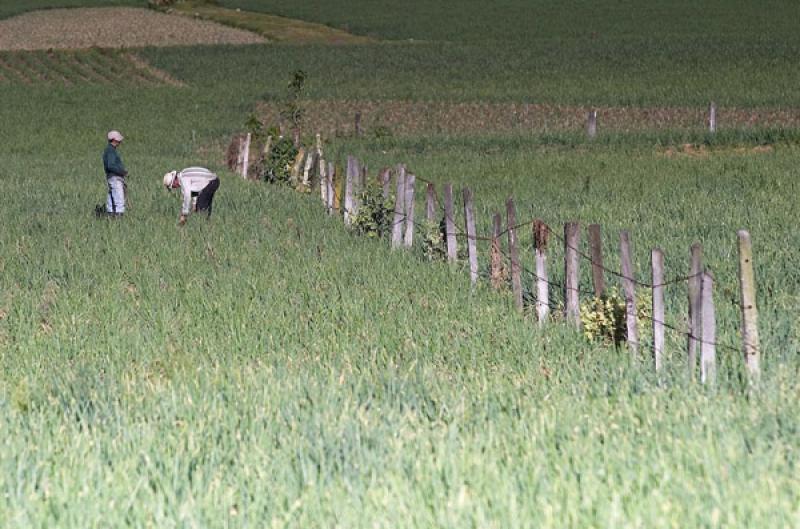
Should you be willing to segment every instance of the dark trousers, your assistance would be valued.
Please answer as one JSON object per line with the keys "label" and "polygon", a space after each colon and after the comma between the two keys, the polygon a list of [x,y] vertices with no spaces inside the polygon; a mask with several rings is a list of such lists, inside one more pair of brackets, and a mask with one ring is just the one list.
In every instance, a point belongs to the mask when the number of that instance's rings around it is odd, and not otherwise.
{"label": "dark trousers", "polygon": [[206,187],[201,190],[198,196],[196,204],[196,211],[207,211],[209,218],[211,214],[214,195],[219,187],[220,183],[219,178],[215,178],[208,183]]}

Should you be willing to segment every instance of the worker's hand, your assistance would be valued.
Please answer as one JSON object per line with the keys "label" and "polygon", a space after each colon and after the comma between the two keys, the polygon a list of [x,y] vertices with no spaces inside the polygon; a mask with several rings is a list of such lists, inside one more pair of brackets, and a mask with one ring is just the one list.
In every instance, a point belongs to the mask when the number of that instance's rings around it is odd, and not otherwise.
{"label": "worker's hand", "polygon": [[181,226],[185,225],[187,218],[187,216],[182,214],[179,219],[179,225]]}

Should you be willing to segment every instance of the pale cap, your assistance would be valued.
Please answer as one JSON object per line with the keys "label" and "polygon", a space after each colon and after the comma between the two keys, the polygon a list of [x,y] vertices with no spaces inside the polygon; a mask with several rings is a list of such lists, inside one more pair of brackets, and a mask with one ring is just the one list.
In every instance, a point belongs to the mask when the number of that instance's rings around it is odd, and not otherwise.
{"label": "pale cap", "polygon": [[171,188],[178,173],[178,171],[174,170],[169,172],[168,172],[164,175],[163,180],[163,184],[167,189]]}
{"label": "pale cap", "polygon": [[115,140],[121,142],[122,142],[124,138],[120,132],[116,130],[110,130],[107,135],[107,139],[110,141]]}

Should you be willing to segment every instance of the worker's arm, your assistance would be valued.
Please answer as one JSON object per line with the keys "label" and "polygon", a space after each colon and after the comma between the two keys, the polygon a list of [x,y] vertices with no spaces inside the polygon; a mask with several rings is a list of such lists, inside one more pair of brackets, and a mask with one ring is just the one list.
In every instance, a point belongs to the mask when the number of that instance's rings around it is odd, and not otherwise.
{"label": "worker's arm", "polygon": [[182,225],[185,222],[186,218],[189,214],[191,209],[192,198],[191,193],[190,186],[188,181],[183,181],[181,187],[182,198],[181,217],[180,217]]}

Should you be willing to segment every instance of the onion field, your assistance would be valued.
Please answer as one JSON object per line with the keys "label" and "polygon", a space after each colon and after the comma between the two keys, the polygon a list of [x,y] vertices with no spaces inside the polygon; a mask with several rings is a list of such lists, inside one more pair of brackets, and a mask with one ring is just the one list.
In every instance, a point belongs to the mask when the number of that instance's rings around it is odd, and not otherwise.
{"label": "onion field", "polygon": [[[269,44],[27,52],[0,51],[0,184],[0,527],[540,528],[797,527],[800,523],[800,273],[800,238],[792,227],[798,191],[797,62],[800,38],[786,26],[798,9],[792,2],[710,4],[682,15],[615,1],[597,17],[598,36],[583,33],[584,4],[504,3],[475,32],[474,17],[414,1],[393,29],[366,2],[333,2],[315,11],[282,1],[221,0],[219,5],[325,23],[377,41],[356,45]],[[630,232],[637,279],[648,282],[650,249],[664,249],[668,278],[687,274],[690,244],[699,241],[716,280],[717,334],[719,372],[714,385],[687,376],[685,335],[668,333],[664,369],[656,375],[645,347],[637,363],[621,348],[590,340],[559,317],[540,327],[530,307],[518,314],[506,289],[495,291],[484,280],[472,289],[464,263],[428,262],[420,249],[392,250],[385,239],[358,236],[325,211],[317,196],[261,181],[244,181],[224,165],[225,148],[253,115],[272,121],[286,105],[286,84],[297,69],[307,74],[302,138],[309,142],[316,122],[332,124],[323,135],[324,156],[342,169],[348,154],[360,157],[374,178],[380,168],[404,162],[420,179],[474,190],[478,233],[491,233],[491,217],[513,196],[521,222],[540,217],[556,230],[569,221],[602,224],[607,266],[619,270],[619,231]],[[414,127],[435,105],[617,109],[621,126],[604,128],[601,112],[597,138],[588,139],[579,117],[552,127],[478,127],[445,118],[439,127]],[[748,388],[742,364],[736,230],[752,233],[762,354],[761,380]],[[211,219],[196,215],[178,227],[180,200],[160,185],[165,171],[204,164],[222,178]],[[130,210],[120,219],[95,218],[94,207],[106,199],[101,154],[112,127],[126,135],[119,152],[129,170]],[[652,107],[701,117],[711,99],[736,117],[762,112],[764,122],[722,121],[716,135],[699,125],[626,126],[625,117]],[[685,326],[686,285],[666,288],[668,323]],[[95,4],[74,0],[0,6],[0,18],[35,8]],[[361,137],[352,134],[351,109],[377,112]],[[563,247],[553,240],[550,265],[555,282],[563,279]],[[534,245],[529,228],[520,234],[522,261],[532,269]],[[538,13],[538,34],[509,31]],[[382,104],[401,105],[395,121],[380,120]],[[689,16],[727,22],[712,27],[684,23]],[[347,102],[341,118],[329,116],[331,101]],[[488,242],[479,241],[481,271],[488,267]],[[466,2],[467,15],[481,14],[476,2]],[[523,286],[532,290],[533,276],[526,270]],[[507,49],[499,37],[514,34]]]}

